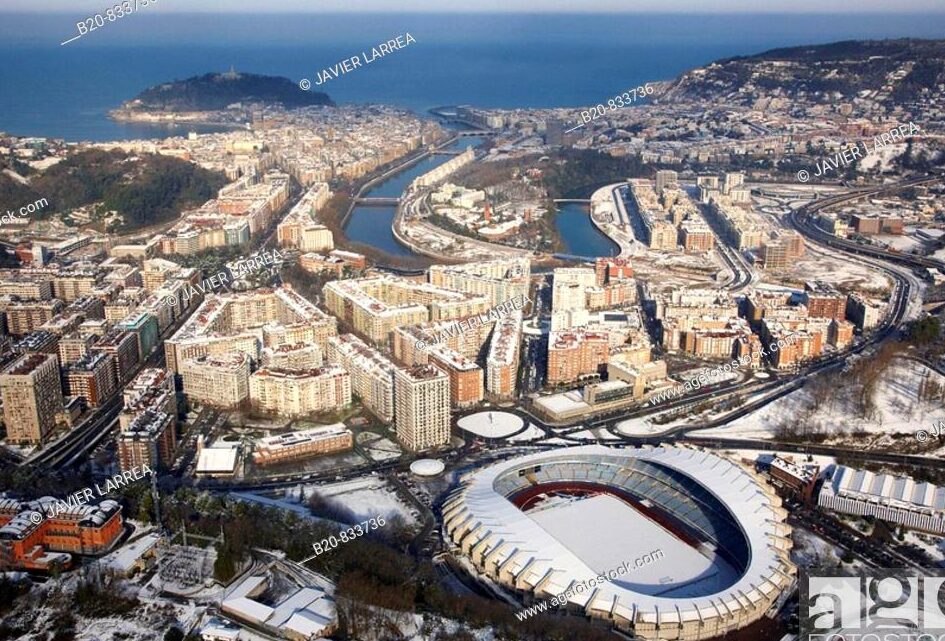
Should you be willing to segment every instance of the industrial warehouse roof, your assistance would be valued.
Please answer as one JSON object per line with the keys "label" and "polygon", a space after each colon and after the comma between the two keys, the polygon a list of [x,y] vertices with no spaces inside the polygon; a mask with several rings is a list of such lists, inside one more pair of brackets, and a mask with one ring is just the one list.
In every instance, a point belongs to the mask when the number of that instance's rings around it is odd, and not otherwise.
{"label": "industrial warehouse roof", "polygon": [[[794,569],[787,557],[789,527],[783,523],[785,513],[775,496],[751,472],[727,460],[703,451],[682,448],[640,449],[616,449],[595,445],[540,453],[501,462],[471,475],[444,505],[445,532],[479,568],[508,585],[546,599],[562,593],[571,586],[598,576],[600,568],[595,569],[538,522],[542,520],[521,510],[506,497],[549,483],[564,481],[591,483],[637,494],[653,489],[645,500],[682,519],[720,547],[731,547],[744,564],[743,570],[726,588],[671,598],[654,595],[661,590],[644,585],[633,586],[634,575],[624,582],[607,583],[571,597],[570,602],[599,617],[665,624],[714,619],[773,601],[790,582]],[[586,538],[596,538],[594,518],[574,521],[573,528],[580,528]],[[638,552],[651,552],[655,546],[626,539],[627,546],[639,545]],[[672,548],[663,550],[667,558],[674,552]]]}
{"label": "industrial warehouse roof", "polygon": [[875,474],[866,470],[861,470],[844,466],[837,466],[829,483],[825,483],[824,490],[840,496],[885,504],[929,510],[940,512],[945,510],[945,487],[941,487],[925,482],[918,483],[907,477],[898,477],[886,474]]}

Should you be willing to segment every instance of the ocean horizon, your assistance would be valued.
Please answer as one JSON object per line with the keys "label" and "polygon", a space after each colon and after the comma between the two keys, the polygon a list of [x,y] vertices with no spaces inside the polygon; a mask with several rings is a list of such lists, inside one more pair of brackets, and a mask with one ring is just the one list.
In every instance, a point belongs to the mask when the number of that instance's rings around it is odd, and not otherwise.
{"label": "ocean horizon", "polygon": [[314,88],[328,93],[336,103],[384,103],[421,112],[438,105],[465,104],[495,108],[577,106],[591,105],[638,84],[674,78],[682,72],[718,59],[759,53],[773,48],[847,40],[905,37],[934,38],[945,32],[945,14],[784,15],[776,14],[419,14],[169,14],[141,9],[63,46],[59,44],[73,37],[82,14],[0,14],[0,132],[88,141],[183,135],[187,129],[119,123],[108,119],[108,112],[151,85],[227,69],[315,81],[319,71],[408,32],[417,42]]}

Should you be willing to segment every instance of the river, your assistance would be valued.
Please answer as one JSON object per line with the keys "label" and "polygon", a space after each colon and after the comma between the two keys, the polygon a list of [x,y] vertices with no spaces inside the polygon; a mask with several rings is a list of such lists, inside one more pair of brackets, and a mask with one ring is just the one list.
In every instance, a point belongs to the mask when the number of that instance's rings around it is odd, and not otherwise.
{"label": "river", "polygon": [[586,204],[572,203],[565,203],[560,208],[555,219],[555,225],[564,245],[564,253],[573,255],[590,257],[611,256],[619,254],[619,247],[604,234],[591,222],[589,208]]}
{"label": "river", "polygon": [[[396,212],[396,206],[366,206],[358,205],[352,211],[347,223],[344,228],[345,234],[350,240],[369,245],[394,256],[415,256],[415,253],[398,242],[392,232],[392,225]],[[399,197],[414,179],[453,158],[451,155],[431,155],[395,174],[364,193],[361,197]],[[481,136],[464,136],[447,146],[444,150],[463,151],[467,146],[477,147],[485,140]]]}
{"label": "river", "polygon": [[[590,257],[615,255],[620,252],[618,246],[592,224],[587,205],[568,203],[562,206],[555,219],[555,224],[565,246],[565,253]],[[345,235],[352,241],[369,245],[393,256],[416,256],[414,252],[397,241],[391,229],[396,212],[396,206],[368,206],[358,205],[353,210],[344,228]],[[399,197],[414,179],[451,159],[451,155],[432,155],[398,172],[364,193],[362,197]],[[468,146],[478,147],[485,139],[478,136],[460,137],[445,149],[461,151]]]}

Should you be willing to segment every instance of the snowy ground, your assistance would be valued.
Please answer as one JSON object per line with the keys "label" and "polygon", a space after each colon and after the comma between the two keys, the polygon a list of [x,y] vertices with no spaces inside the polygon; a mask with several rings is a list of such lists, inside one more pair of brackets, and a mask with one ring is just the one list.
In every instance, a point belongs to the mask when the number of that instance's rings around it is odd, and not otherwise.
{"label": "snowy ground", "polygon": [[[791,559],[801,568],[825,568],[836,569],[843,554],[842,549],[828,542],[809,530],[794,527],[792,535],[794,546],[791,552]],[[843,565],[844,569],[858,571],[866,568],[856,559],[853,563]]]}
{"label": "snowy ground", "polygon": [[[78,573],[73,572],[59,580],[51,580],[43,584],[34,585],[29,594],[17,600],[15,609],[3,613],[3,622],[14,630],[26,631],[21,635],[14,634],[13,638],[24,641],[45,641],[51,638],[72,639],[79,641],[109,641],[123,639],[133,639],[137,641],[161,641],[166,630],[175,625],[186,628],[188,623],[196,620],[203,607],[175,603],[168,600],[152,601],[140,598],[134,585],[126,581],[120,581],[118,588],[123,595],[130,597],[139,596],[139,604],[125,614],[92,618],[82,616],[76,609],[71,599],[64,596],[74,593],[77,582]],[[69,635],[62,623],[73,617],[75,636]]]}
{"label": "snowy ground", "polygon": [[533,424],[529,424],[529,428],[520,434],[511,437],[507,439],[510,442],[525,442],[534,440],[544,436],[544,432],[539,428]]}
{"label": "snowy ground", "polygon": [[938,561],[940,565],[945,564],[945,537],[941,537],[910,531],[905,534],[905,542],[917,546],[932,558]]}
{"label": "snowy ground", "polygon": [[598,441],[615,440],[620,440],[620,437],[610,432],[604,428],[595,428],[571,434],[570,436],[577,439]]}
{"label": "snowy ground", "polygon": [[[816,464],[823,470],[827,467],[836,464],[835,458],[830,456],[822,455],[787,453],[781,453],[780,457],[790,460],[796,463],[805,464],[811,463]],[[743,459],[754,461],[761,455],[765,455],[769,456],[779,453],[768,450],[742,449],[725,449],[716,451],[717,454],[722,455],[739,462]]]}
{"label": "snowy ground", "polygon": [[878,234],[872,237],[877,242],[904,253],[909,253],[914,249],[924,246],[919,240],[907,235],[885,234]]}
{"label": "snowy ground", "polygon": [[379,516],[389,517],[400,515],[409,526],[417,522],[412,509],[403,501],[388,482],[381,478],[369,477],[325,485],[313,485],[295,486],[286,490],[287,498],[298,500],[302,490],[307,498],[315,493],[335,501],[350,511],[360,520],[372,518]]}
{"label": "snowy ground", "polygon": [[[617,432],[629,436],[646,436],[660,434],[677,427],[682,427],[705,423],[706,421],[721,417],[728,411],[715,407],[695,415],[693,407],[697,405],[705,405],[705,399],[647,416],[636,417],[622,421],[616,425]],[[759,392],[748,396],[744,402],[748,403],[759,400],[764,394]],[[704,432],[697,432],[696,437]]]}
{"label": "snowy ground", "polygon": [[658,434],[665,432],[673,427],[675,423],[658,424],[651,421],[660,414],[645,416],[628,419],[617,424],[616,428],[619,433],[628,436],[644,436]]}
{"label": "snowy ground", "polygon": [[[875,394],[877,412],[873,418],[866,419],[856,416],[853,410],[850,389],[841,386],[837,388],[838,394],[816,408],[811,416],[811,422],[820,423],[828,433],[864,431],[880,436],[886,434],[914,434],[919,427],[929,430],[945,417],[945,410],[939,402],[918,402],[917,397],[918,388],[924,377],[945,386],[945,378],[921,364],[907,359],[895,359],[881,376]],[[697,436],[725,436],[770,439],[780,425],[804,412],[812,402],[811,393],[806,389],[801,389],[725,426],[697,432]]]}
{"label": "snowy ground", "polygon": [[359,621],[359,638],[363,641],[381,641],[385,639],[393,638],[392,633],[396,631],[397,637],[409,641],[431,641],[456,638],[461,632],[470,634],[473,641],[494,641],[498,639],[496,631],[491,628],[476,629],[463,622],[458,622],[433,615],[402,612],[371,606],[366,609],[369,614]]}
{"label": "snowy ground", "polygon": [[808,246],[804,256],[795,262],[792,269],[783,271],[783,277],[788,283],[799,284],[809,280],[820,280],[842,288],[861,288],[869,290],[888,290],[891,286],[890,280],[880,271],[849,260],[832,253],[828,254],[816,248]]}
{"label": "snowy ground", "polygon": [[357,436],[357,441],[362,450],[374,461],[377,462],[400,458],[403,452],[399,445],[394,442],[390,439],[372,432],[363,432]]}

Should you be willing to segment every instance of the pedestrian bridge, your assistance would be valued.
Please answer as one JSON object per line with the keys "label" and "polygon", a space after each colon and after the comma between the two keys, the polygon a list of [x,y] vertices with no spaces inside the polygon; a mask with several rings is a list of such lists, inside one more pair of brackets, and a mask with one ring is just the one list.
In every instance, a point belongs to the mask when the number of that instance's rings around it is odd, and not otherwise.
{"label": "pedestrian bridge", "polygon": [[395,206],[401,203],[401,199],[398,197],[364,197],[356,199],[355,204],[363,206],[375,206],[379,207],[384,206]]}

